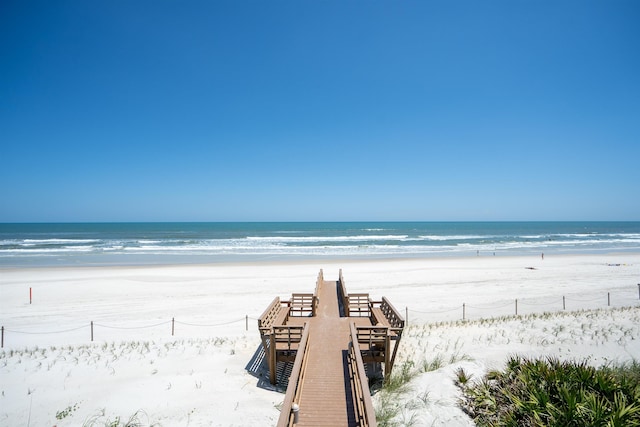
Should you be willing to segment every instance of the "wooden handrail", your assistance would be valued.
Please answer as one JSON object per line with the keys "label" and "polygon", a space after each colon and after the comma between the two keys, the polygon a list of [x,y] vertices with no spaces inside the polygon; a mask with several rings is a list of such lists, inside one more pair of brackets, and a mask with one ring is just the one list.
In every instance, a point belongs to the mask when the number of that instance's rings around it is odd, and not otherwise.
{"label": "wooden handrail", "polygon": [[290,316],[294,317],[315,316],[315,307],[317,298],[316,295],[308,293],[293,293],[291,298],[290,307]]}
{"label": "wooden handrail", "polygon": [[319,288],[321,286],[324,281],[323,269],[320,269],[317,279],[316,284],[316,288],[314,293],[317,297]]}
{"label": "wooden handrail", "polygon": [[389,321],[392,327],[397,328],[404,328],[405,324],[405,320],[402,316],[391,303],[386,297],[382,297],[382,301],[381,308],[383,312]]}
{"label": "wooden handrail", "polygon": [[281,307],[280,298],[276,296],[273,301],[269,305],[258,319],[258,326],[260,329],[265,328],[271,328],[271,323],[276,316]]}
{"label": "wooden handrail", "polygon": [[[370,304],[372,308],[376,307],[380,309],[385,318],[386,322],[391,327],[395,329],[400,329],[404,328],[405,324],[405,320],[402,316],[389,301],[386,297],[382,297],[382,301],[371,301]],[[382,319],[378,319],[379,321]]]}
{"label": "wooden handrail", "polygon": [[389,337],[390,328],[385,326],[358,326],[356,329],[356,333],[355,337],[357,343],[367,344],[368,348],[372,348],[376,345],[384,345]]}
{"label": "wooden handrail", "polygon": [[302,340],[302,336],[304,332],[304,326],[273,326],[271,334],[273,338],[273,343],[287,343],[287,350],[294,349],[293,344],[299,344]]}
{"label": "wooden handrail", "polygon": [[369,293],[349,293],[347,296],[347,304],[346,309],[348,317],[370,317],[371,315]]}
{"label": "wooden handrail", "polygon": [[292,406],[294,402],[298,397],[304,381],[304,373],[306,366],[309,335],[309,330],[308,323],[305,323],[293,367],[290,375],[286,394],[281,408],[281,412],[278,420],[277,427],[293,426],[293,421]]}
{"label": "wooden handrail", "polygon": [[342,299],[342,303],[344,310],[344,315],[345,317],[349,317],[348,299],[348,295],[346,290],[346,286],[344,280],[341,268],[339,271],[339,282]]}
{"label": "wooden handrail", "polygon": [[312,317],[315,317],[316,313],[316,309],[319,301],[318,298],[320,287],[323,285],[324,281],[324,276],[323,271],[324,270],[320,269],[316,283],[316,286],[313,295],[314,296],[313,301],[313,308]]}
{"label": "wooden handrail", "polygon": [[353,380],[352,388],[354,392],[354,407],[357,419],[361,427],[377,427],[377,423],[368,383],[368,379],[365,370],[358,342],[357,330],[354,322],[350,324],[351,336],[351,340],[349,344],[349,355],[352,366],[352,371],[354,376]]}

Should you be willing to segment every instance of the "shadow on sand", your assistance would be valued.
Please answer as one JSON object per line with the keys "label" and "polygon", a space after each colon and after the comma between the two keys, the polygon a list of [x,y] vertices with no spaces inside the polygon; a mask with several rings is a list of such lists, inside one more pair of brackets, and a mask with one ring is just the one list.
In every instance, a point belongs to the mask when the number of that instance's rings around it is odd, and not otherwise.
{"label": "shadow on sand", "polygon": [[278,362],[276,370],[276,384],[271,384],[269,380],[269,372],[267,360],[263,346],[259,345],[245,368],[247,372],[258,379],[257,387],[267,390],[285,393],[293,365],[293,363],[287,362]]}

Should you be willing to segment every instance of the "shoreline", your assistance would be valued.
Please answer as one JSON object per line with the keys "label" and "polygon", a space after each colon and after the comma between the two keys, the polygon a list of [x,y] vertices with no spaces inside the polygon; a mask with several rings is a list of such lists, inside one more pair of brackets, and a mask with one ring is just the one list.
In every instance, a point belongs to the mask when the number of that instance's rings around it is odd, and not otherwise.
{"label": "shoreline", "polygon": [[[541,259],[542,252],[528,254],[499,252],[494,255],[487,253],[476,255],[464,255],[400,256],[396,257],[382,256],[344,257],[334,256],[284,259],[280,256],[270,260],[265,259],[210,262],[170,262],[111,264],[90,264],[84,263],[55,265],[6,265],[0,264],[0,271],[36,270],[45,269],[61,270],[65,269],[134,268],[156,268],[169,267],[173,268],[204,267],[232,267],[236,266],[253,267],[284,266],[289,265],[298,266],[302,265],[331,264],[344,264],[351,265],[356,264],[410,262],[461,261],[479,259]],[[543,252],[546,259],[555,259],[579,257],[586,257],[640,256],[640,250],[627,250],[625,251],[585,252]]]}

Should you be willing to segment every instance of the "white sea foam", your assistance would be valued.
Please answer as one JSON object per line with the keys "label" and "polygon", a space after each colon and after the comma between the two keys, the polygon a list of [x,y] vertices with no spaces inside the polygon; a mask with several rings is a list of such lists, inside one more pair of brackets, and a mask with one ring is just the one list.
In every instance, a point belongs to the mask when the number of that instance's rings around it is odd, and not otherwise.
{"label": "white sea foam", "polygon": [[325,241],[329,242],[352,241],[364,241],[387,240],[399,240],[406,239],[409,235],[359,235],[355,236],[299,236],[279,237],[247,236],[247,240],[269,241],[280,242],[308,242]]}
{"label": "white sea foam", "polygon": [[[93,239],[77,239],[55,238],[49,239],[27,239],[21,240],[25,243],[34,244],[60,244],[81,243],[87,243],[98,242],[101,240]],[[17,240],[13,240],[14,242]]]}
{"label": "white sea foam", "polygon": [[498,236],[484,235],[421,235],[417,240],[421,239],[422,240],[440,241],[457,240],[469,240],[488,239],[492,239]]}
{"label": "white sea foam", "polygon": [[269,257],[299,258],[330,257],[377,257],[464,256],[490,252],[511,255],[558,252],[610,252],[640,250],[640,235],[635,228],[631,233],[602,231],[596,234],[569,227],[566,231],[559,227],[530,227],[527,232],[520,233],[516,230],[486,227],[481,224],[469,229],[469,234],[464,234],[464,229],[454,227],[405,226],[401,224],[388,227],[341,227],[330,224],[326,227],[279,230],[278,226],[249,229],[235,226],[219,231],[183,228],[160,231],[143,227],[139,229],[93,232],[90,238],[79,238],[85,235],[71,234],[65,235],[55,231],[16,237],[17,233],[8,233],[0,241],[0,265],[20,265],[20,257],[24,258],[24,264],[37,265],[39,257],[46,258],[45,265],[50,265],[50,259],[54,256],[59,264],[126,262],[129,256],[143,262],[173,262],[173,257],[187,263],[192,255],[195,262],[247,260]]}

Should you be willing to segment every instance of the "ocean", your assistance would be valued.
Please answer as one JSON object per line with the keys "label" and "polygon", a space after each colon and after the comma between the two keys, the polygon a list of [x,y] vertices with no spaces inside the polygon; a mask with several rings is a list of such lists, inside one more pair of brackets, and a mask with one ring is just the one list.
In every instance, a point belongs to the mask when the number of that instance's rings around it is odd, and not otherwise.
{"label": "ocean", "polygon": [[640,222],[275,222],[253,223],[213,222],[209,223],[94,223],[0,224],[0,267],[12,267],[120,265],[186,264],[325,259],[373,259],[453,256],[572,254],[640,251]]}

